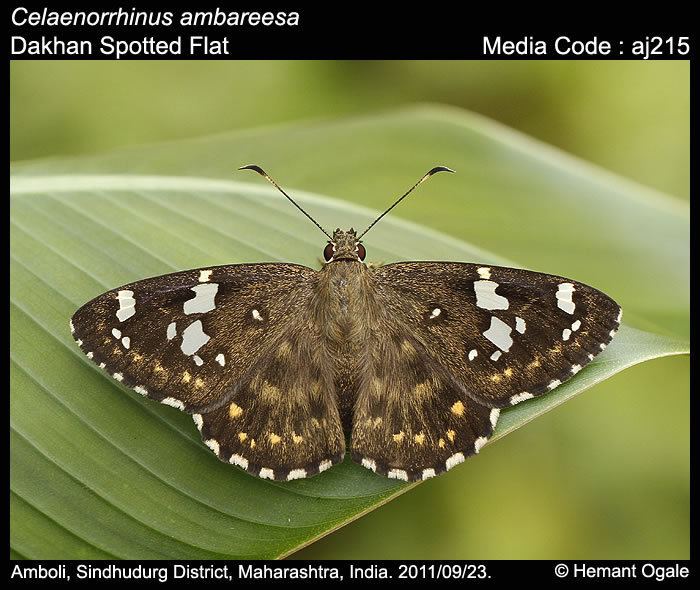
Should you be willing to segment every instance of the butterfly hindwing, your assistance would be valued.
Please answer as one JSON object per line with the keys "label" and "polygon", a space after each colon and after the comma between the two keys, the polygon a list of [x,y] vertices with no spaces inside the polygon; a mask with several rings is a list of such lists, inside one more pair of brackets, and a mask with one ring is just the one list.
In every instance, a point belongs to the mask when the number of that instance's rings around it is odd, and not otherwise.
{"label": "butterfly hindwing", "polygon": [[318,347],[318,335],[312,325],[302,317],[294,317],[288,330],[280,332],[272,338],[273,344],[266,355],[259,359],[223,406],[209,412],[192,415],[204,441],[221,460],[237,465],[262,478],[281,480],[305,478],[326,470],[343,459],[345,441],[335,398],[330,360],[322,347]]}
{"label": "butterfly hindwing", "polygon": [[382,287],[383,303],[396,322],[407,327],[423,344],[433,360],[446,369],[468,389],[473,399],[489,407],[502,408],[544,393],[569,379],[606,347],[619,327],[622,308],[605,294],[584,284],[557,276],[510,268],[460,263],[417,262],[389,264],[375,271],[375,279]]}
{"label": "butterfly hindwing", "polygon": [[353,418],[352,443],[352,456],[355,461],[372,470],[392,478],[414,481],[433,477],[451,468],[478,451],[492,433],[499,411],[472,400],[462,385],[433,360],[422,344],[409,333],[398,328],[370,345],[367,364],[360,380]]}

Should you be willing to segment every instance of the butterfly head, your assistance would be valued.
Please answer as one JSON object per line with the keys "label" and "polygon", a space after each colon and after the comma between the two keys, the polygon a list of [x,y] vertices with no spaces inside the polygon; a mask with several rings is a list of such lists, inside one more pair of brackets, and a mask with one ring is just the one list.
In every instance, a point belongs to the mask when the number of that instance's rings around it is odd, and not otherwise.
{"label": "butterfly head", "polygon": [[366,251],[364,246],[358,238],[354,229],[346,231],[337,228],[333,233],[332,240],[329,240],[323,251],[324,260],[328,263],[340,260],[363,261],[366,256]]}

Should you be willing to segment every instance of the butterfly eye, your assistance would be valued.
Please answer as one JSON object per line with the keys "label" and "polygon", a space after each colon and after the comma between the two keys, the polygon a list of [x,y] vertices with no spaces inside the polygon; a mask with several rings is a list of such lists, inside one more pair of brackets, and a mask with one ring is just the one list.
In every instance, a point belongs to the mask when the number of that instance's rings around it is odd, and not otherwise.
{"label": "butterfly eye", "polygon": [[357,244],[357,254],[360,261],[364,260],[366,256],[366,251],[365,247],[361,244]]}
{"label": "butterfly eye", "polygon": [[332,243],[328,243],[324,249],[323,254],[324,258],[326,262],[330,261],[333,257],[334,251],[335,249],[333,244]]}

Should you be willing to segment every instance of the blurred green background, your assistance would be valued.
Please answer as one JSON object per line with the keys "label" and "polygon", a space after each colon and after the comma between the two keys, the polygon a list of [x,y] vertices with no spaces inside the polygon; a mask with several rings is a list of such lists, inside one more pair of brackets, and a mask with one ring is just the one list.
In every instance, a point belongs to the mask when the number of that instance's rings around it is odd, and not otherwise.
{"label": "blurred green background", "polygon": [[[320,62],[266,62],[15,62],[11,64],[11,160],[16,161],[48,156],[85,154],[142,143],[190,137],[248,127],[359,114],[420,102],[448,104],[478,112],[612,171],[687,201],[689,193],[689,64],[685,62]],[[689,554],[689,359],[671,358],[644,364],[614,378],[504,439],[455,475],[432,480],[297,554],[309,558],[687,558]],[[434,228],[449,231],[431,220]]]}

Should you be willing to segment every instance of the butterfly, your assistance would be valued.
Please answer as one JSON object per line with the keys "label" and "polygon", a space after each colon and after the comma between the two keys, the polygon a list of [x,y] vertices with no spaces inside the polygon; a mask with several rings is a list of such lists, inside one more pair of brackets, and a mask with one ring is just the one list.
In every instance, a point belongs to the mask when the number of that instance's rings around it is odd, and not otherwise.
{"label": "butterfly", "polygon": [[222,460],[261,478],[285,481],[314,476],[342,461],[348,448],[354,461],[379,474],[404,481],[424,480],[443,473],[479,451],[493,433],[501,410],[548,392],[575,375],[609,344],[623,316],[620,306],[604,293],[572,279],[514,268],[455,262],[399,262],[372,268],[364,263],[367,253],[361,237],[430,175],[453,171],[441,165],[429,171],[362,233],[337,229],[330,235],[259,166],[242,166],[265,177],[327,236],[320,271],[296,264],[262,263],[213,266],[140,280],[106,292],[81,307],[71,318],[70,329],[84,354],[115,379],[143,396],[191,414],[205,444]]}

